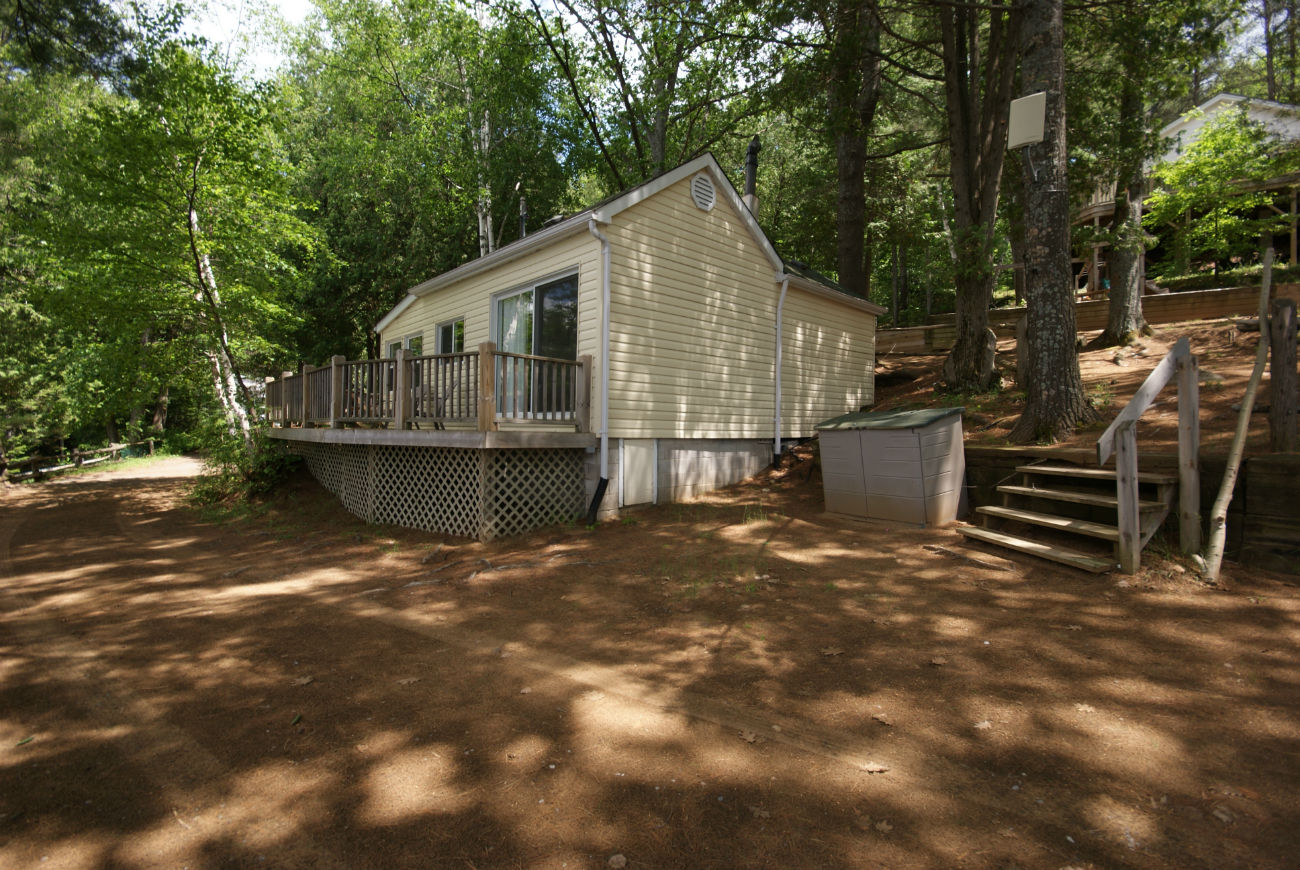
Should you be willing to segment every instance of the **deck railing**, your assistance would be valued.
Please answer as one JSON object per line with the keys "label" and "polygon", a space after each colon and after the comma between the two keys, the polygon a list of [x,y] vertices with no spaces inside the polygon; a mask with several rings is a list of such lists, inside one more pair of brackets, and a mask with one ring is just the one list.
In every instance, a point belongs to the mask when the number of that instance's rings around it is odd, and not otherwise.
{"label": "deck railing", "polygon": [[1178,454],[1180,546],[1184,553],[1196,553],[1200,549],[1201,529],[1199,471],[1199,398],[1197,358],[1191,354],[1188,338],[1182,337],[1154,369],[1096,443],[1098,465],[1105,465],[1112,453],[1116,456],[1117,511],[1119,534],[1118,551],[1121,570],[1132,575],[1138,570],[1141,552],[1154,530],[1144,533],[1141,526],[1138,489],[1139,480],[1136,435],[1136,423],[1166,385],[1176,377],[1179,426]]}
{"label": "deck railing", "polygon": [[495,430],[502,423],[540,423],[572,425],[580,432],[589,432],[591,356],[575,361],[497,351],[493,343],[484,343],[476,351],[410,357],[401,349],[393,359],[350,361],[337,355],[325,366],[304,366],[302,373],[285,372],[278,378],[266,379],[267,419],[271,424],[342,427],[347,424],[392,428],[462,426],[471,425],[481,431]]}

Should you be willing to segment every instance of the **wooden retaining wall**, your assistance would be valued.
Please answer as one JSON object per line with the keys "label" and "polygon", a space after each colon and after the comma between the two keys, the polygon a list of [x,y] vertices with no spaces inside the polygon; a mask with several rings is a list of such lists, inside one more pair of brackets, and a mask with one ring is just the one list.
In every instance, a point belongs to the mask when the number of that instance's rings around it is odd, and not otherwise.
{"label": "wooden retaining wall", "polygon": [[[1300,480],[1300,454],[1266,454],[1246,457],[1240,469],[1228,515],[1226,555],[1234,561],[1300,575],[1300,505],[1294,497],[1296,481]],[[967,497],[972,513],[975,506],[1002,503],[995,487],[1014,474],[1015,466],[1046,458],[1096,468],[1095,453],[1089,450],[1028,447],[999,448],[966,446]],[[1201,456],[1201,515],[1207,521],[1227,464],[1224,455]],[[1138,461],[1140,471],[1177,471],[1177,454],[1142,453]],[[1170,552],[1177,552],[1178,531],[1176,510],[1163,529]],[[1203,539],[1209,533],[1203,528]]]}
{"label": "wooden retaining wall", "polygon": [[[1148,323],[1156,324],[1256,314],[1258,310],[1259,292],[1258,286],[1184,292],[1142,296],[1143,314]],[[949,350],[955,340],[955,313],[931,315],[927,325],[877,330],[877,353],[925,354]],[[1076,322],[1079,333],[1104,329],[1108,318],[1109,300],[1102,299],[1076,302]],[[1023,306],[989,310],[990,326],[1000,339],[1014,338],[1017,324],[1027,311]],[[1300,300],[1300,284],[1278,284],[1272,288],[1271,298],[1285,297]]]}

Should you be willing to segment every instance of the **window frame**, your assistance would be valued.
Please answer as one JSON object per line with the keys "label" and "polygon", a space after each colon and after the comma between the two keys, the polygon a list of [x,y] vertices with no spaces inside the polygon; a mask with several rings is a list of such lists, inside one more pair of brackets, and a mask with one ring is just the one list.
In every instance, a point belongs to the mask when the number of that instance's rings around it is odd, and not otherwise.
{"label": "window frame", "polygon": [[[580,267],[572,266],[544,275],[532,280],[492,294],[490,300],[489,334],[493,343],[498,343],[499,316],[498,311],[500,301],[527,292],[533,291],[532,304],[534,324],[537,317],[537,295],[535,291],[539,287],[571,278],[575,279],[575,302],[580,308],[581,292],[581,282]],[[533,336],[529,337],[530,350],[527,355],[535,355],[533,344]],[[576,339],[581,331],[575,326],[575,359],[577,355]]]}
{"label": "window frame", "polygon": [[[462,315],[438,323],[435,327],[435,353],[440,355],[464,352],[464,336],[466,317]],[[455,338],[455,324],[460,324],[461,330],[461,345],[459,349],[454,348],[449,349],[442,346],[443,330],[448,327],[452,328],[453,345]]]}

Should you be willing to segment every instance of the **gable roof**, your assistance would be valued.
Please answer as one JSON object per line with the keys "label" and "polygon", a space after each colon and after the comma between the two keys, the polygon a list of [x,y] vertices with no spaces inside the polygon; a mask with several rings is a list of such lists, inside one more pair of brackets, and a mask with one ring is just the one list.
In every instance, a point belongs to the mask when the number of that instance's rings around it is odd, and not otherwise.
{"label": "gable roof", "polygon": [[1251,98],[1235,94],[1219,93],[1185,113],[1160,130],[1161,140],[1172,140],[1165,154],[1160,160],[1169,161],[1177,159],[1189,145],[1196,141],[1205,125],[1224,112],[1239,107],[1245,110],[1252,121],[1262,124],[1270,134],[1286,139],[1300,139],[1300,106],[1274,101]]}
{"label": "gable roof", "polygon": [[406,296],[374,326],[374,331],[379,333],[418,299],[441,288],[481,272],[520,258],[557,241],[587,230],[590,220],[607,225],[617,215],[675,184],[700,172],[706,172],[711,176],[720,195],[726,199],[773,269],[776,283],[789,277],[792,286],[824,294],[879,315],[886,311],[797,261],[786,261],[778,253],[713,155],[706,153],[550,226],[508,244],[490,253],[422,282],[409,290]]}

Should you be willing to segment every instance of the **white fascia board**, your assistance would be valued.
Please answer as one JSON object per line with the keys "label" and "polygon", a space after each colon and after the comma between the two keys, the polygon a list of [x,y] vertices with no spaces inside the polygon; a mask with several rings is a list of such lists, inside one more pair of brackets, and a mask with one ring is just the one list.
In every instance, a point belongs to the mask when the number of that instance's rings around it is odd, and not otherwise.
{"label": "white fascia board", "polygon": [[715,183],[715,187],[728,202],[766,256],[773,268],[780,271],[784,263],[731,182],[712,155],[707,153],[661,175],[609,202],[595,212],[596,219],[602,223],[608,223],[619,213],[649,198],[671,186],[702,171],[708,171]]}
{"label": "white fascia board", "polygon": [[552,226],[529,235],[513,243],[426,281],[411,289],[409,293],[416,296],[423,296],[442,287],[496,266],[510,262],[530,253],[536,249],[573,234],[585,231],[588,219],[592,216],[589,209]]}
{"label": "white fascia board", "polygon": [[392,309],[373,327],[373,331],[378,334],[388,327],[394,320],[414,303],[417,297],[409,293]]}
{"label": "white fascia board", "polygon": [[1171,138],[1188,126],[1197,116],[1209,114],[1222,104],[1238,104],[1246,99],[1241,96],[1225,93],[1220,93],[1184,113],[1161,129],[1159,136],[1163,139]]}
{"label": "white fascia board", "polygon": [[799,275],[780,272],[776,276],[777,285],[788,278],[790,287],[867,312],[878,317],[886,313],[888,309],[864,299],[843,293]]}

